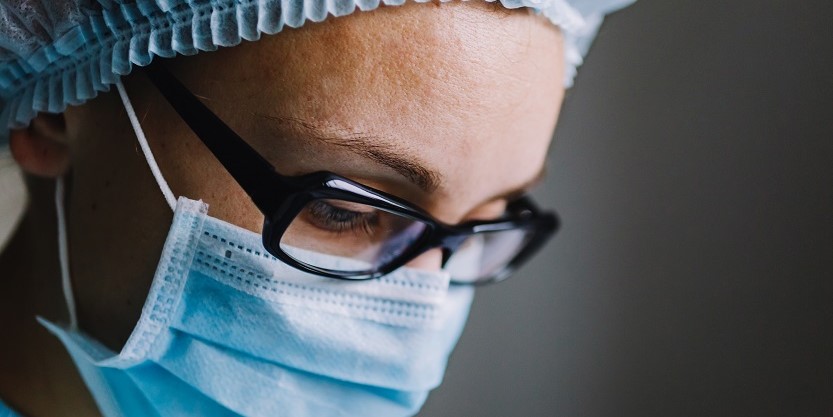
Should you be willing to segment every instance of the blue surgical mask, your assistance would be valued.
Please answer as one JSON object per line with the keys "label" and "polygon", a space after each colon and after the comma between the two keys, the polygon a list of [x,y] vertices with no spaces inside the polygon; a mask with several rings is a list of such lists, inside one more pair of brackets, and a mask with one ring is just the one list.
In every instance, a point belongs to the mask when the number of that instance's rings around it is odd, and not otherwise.
{"label": "blue surgical mask", "polygon": [[[122,350],[116,354],[71,324],[66,327],[38,319],[64,343],[104,416],[368,416],[411,416],[419,410],[429,391],[440,384],[448,358],[464,326],[473,294],[472,287],[451,286],[448,272],[402,268],[377,280],[346,281],[312,275],[288,266],[262,250],[262,236],[209,216],[207,204],[179,197],[167,240],[139,321]],[[357,261],[328,255],[307,253],[334,268]],[[69,285],[64,288],[72,307]]]}
{"label": "blue surgical mask", "polygon": [[[207,205],[180,197],[168,238],[140,319],[120,354],[114,353],[81,331],[61,328],[42,319],[42,323],[63,341],[105,416],[243,415],[248,416],[406,416],[415,414],[426,399],[428,391],[440,384],[448,356],[462,329],[473,294],[469,287],[449,286],[449,274],[403,268],[378,280],[355,282],[312,276],[284,264],[262,251],[259,235],[206,215]],[[332,266],[352,260],[327,257]]]}

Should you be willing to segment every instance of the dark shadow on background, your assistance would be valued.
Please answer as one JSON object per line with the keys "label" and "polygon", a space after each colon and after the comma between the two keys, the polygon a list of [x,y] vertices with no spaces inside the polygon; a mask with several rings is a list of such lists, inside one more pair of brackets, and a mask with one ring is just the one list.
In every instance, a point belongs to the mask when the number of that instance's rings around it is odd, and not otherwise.
{"label": "dark shadow on background", "polygon": [[833,416],[833,1],[643,1],[608,18],[566,102],[556,135],[548,181],[538,194],[543,204],[557,207],[565,222],[562,231],[542,255],[511,281],[480,291],[468,328],[451,362],[444,386],[432,395],[421,416]]}

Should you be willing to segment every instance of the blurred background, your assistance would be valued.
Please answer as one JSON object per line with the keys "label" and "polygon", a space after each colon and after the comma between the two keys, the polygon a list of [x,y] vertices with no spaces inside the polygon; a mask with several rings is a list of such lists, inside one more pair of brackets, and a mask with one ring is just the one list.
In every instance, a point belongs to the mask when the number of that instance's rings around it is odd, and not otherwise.
{"label": "blurred background", "polygon": [[635,5],[608,17],[566,100],[551,152],[548,178],[537,194],[543,204],[559,209],[564,227],[538,259],[509,281],[479,291],[467,329],[451,361],[444,385],[432,394],[421,416],[643,416],[833,416],[833,0],[639,0]]}
{"label": "blurred background", "polygon": [[8,150],[0,150],[0,252],[4,248],[10,234],[13,230],[25,205],[27,200],[20,171],[15,164]]}
{"label": "blurred background", "polygon": [[[433,393],[420,417],[517,416],[833,416],[833,0],[736,0],[642,1],[608,18],[566,100],[551,153],[548,182],[537,191],[542,204],[559,209],[564,228],[538,258],[510,281],[480,290],[467,329],[451,361],[444,385]],[[22,205],[19,183],[11,165],[0,160],[0,212],[9,213]],[[12,226],[13,218],[0,218],[0,237]]]}

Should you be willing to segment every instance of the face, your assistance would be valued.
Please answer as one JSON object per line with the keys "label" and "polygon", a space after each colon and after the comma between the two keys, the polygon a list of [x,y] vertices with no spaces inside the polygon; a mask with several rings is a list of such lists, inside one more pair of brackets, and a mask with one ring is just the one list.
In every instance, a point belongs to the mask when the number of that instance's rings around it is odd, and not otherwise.
{"label": "face", "polygon": [[[406,199],[446,223],[499,217],[508,201],[540,178],[563,93],[563,66],[560,36],[556,28],[542,18],[525,13],[496,10],[491,5],[470,3],[427,4],[387,8],[331,19],[232,48],[170,61],[166,66],[234,130],[286,176],[327,170]],[[172,216],[149,171],[117,96],[111,93],[65,113],[71,155],[70,238],[73,277],[81,328],[113,348],[120,348],[138,319]],[[210,215],[260,233],[264,216],[138,70],[124,82],[162,172],[175,194],[208,202]],[[440,268],[440,254],[428,251],[409,266],[431,269]]]}

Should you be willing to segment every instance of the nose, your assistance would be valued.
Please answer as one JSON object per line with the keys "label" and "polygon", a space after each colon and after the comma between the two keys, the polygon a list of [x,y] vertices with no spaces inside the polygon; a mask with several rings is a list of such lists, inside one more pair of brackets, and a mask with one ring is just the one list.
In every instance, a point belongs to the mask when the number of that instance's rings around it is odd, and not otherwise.
{"label": "nose", "polygon": [[434,248],[423,253],[406,264],[407,267],[431,271],[438,271],[442,269],[443,263],[443,252],[441,248]]}

